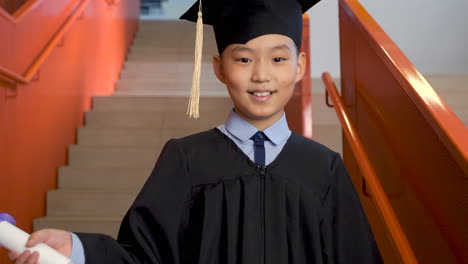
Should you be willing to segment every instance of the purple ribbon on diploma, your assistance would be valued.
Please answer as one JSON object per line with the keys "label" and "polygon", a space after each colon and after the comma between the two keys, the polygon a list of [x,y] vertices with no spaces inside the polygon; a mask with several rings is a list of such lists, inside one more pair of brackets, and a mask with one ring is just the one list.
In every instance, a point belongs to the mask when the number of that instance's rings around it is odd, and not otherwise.
{"label": "purple ribbon on diploma", "polygon": [[0,214],[0,222],[5,221],[6,221],[13,225],[16,225],[16,221],[15,220],[10,214],[3,212],[1,213]]}

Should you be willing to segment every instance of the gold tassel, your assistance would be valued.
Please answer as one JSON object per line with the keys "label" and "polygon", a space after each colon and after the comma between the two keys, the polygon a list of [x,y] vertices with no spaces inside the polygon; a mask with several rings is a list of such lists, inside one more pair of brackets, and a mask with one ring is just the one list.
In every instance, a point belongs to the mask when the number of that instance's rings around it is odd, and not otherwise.
{"label": "gold tassel", "polygon": [[199,107],[200,87],[201,65],[202,54],[203,42],[203,25],[201,0],[200,1],[198,16],[196,28],[196,35],[194,67],[191,92],[187,113],[190,118],[199,118]]}

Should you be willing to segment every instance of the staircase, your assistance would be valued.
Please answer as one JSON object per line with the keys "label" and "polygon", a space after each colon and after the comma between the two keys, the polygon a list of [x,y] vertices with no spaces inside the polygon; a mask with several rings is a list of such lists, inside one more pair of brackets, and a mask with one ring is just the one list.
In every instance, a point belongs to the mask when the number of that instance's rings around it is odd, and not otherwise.
{"label": "staircase", "polygon": [[[79,232],[96,232],[116,236],[122,218],[150,173],[163,145],[168,139],[180,137],[215,127],[224,122],[232,105],[225,88],[214,76],[211,61],[212,55],[217,53],[213,33],[211,27],[205,27],[204,54],[202,67],[201,118],[197,120],[188,119],[185,114],[191,85],[195,28],[194,23],[175,21],[141,21],[140,30],[121,75],[121,79],[116,85],[116,92],[111,96],[93,98],[93,109],[86,114],[84,127],[78,129],[78,143],[69,147],[69,165],[59,169],[59,189],[47,192],[47,216],[35,220],[33,229],[56,228]],[[341,129],[334,109],[325,106],[325,92],[321,80],[315,78],[312,84],[314,139],[341,153]],[[460,77],[458,81],[441,75],[430,80],[435,88],[445,92],[442,96],[456,111],[466,124],[468,119],[466,77]],[[443,89],[448,86],[457,88]]]}
{"label": "staircase", "polygon": [[468,126],[468,75],[429,75],[425,77],[427,80],[436,91],[452,110],[460,119],[467,128]]}
{"label": "staircase", "polygon": [[190,92],[193,67],[193,57],[195,25],[189,22],[147,21],[141,23],[139,34],[135,40],[114,94],[108,97],[93,97],[93,107],[85,116],[85,126],[78,129],[78,143],[69,147],[69,159],[68,166],[59,168],[58,189],[47,193],[47,216],[35,220],[33,229],[58,228],[78,232],[97,232],[116,236],[122,218],[150,173],[164,144],[168,139],[180,137],[212,128],[223,123],[232,105],[224,86],[215,79],[211,64],[211,56],[217,52],[211,28],[205,27],[205,42],[202,73],[200,116],[199,120],[189,119],[185,114]]}

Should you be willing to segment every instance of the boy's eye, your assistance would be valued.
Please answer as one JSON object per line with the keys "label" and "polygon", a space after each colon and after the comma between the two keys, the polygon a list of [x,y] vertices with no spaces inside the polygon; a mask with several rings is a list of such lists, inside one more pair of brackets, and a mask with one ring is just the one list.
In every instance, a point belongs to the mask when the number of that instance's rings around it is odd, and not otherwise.
{"label": "boy's eye", "polygon": [[247,63],[251,62],[251,60],[247,58],[241,58],[237,60],[243,63]]}
{"label": "boy's eye", "polygon": [[284,58],[280,57],[276,57],[275,59],[274,57],[274,62],[281,62],[287,60]]}

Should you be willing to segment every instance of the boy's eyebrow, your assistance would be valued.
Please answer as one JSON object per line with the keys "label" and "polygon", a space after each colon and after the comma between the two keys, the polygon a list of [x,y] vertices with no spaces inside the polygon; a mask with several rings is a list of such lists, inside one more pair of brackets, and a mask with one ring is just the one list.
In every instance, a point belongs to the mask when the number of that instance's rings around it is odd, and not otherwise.
{"label": "boy's eyebrow", "polygon": [[290,51],[291,50],[288,45],[284,44],[276,46],[275,46],[270,49],[273,50],[279,50],[286,49]]}
{"label": "boy's eyebrow", "polygon": [[243,51],[254,52],[254,49],[248,48],[250,47],[242,46],[237,46],[233,48],[232,52],[236,52],[240,51],[238,52]]}
{"label": "boy's eyebrow", "polygon": [[[237,46],[233,48],[232,52],[239,52],[241,51],[254,52],[255,50],[246,46]],[[288,45],[285,44],[281,44],[270,48],[270,50],[281,50],[286,49],[290,51],[291,50]]]}

